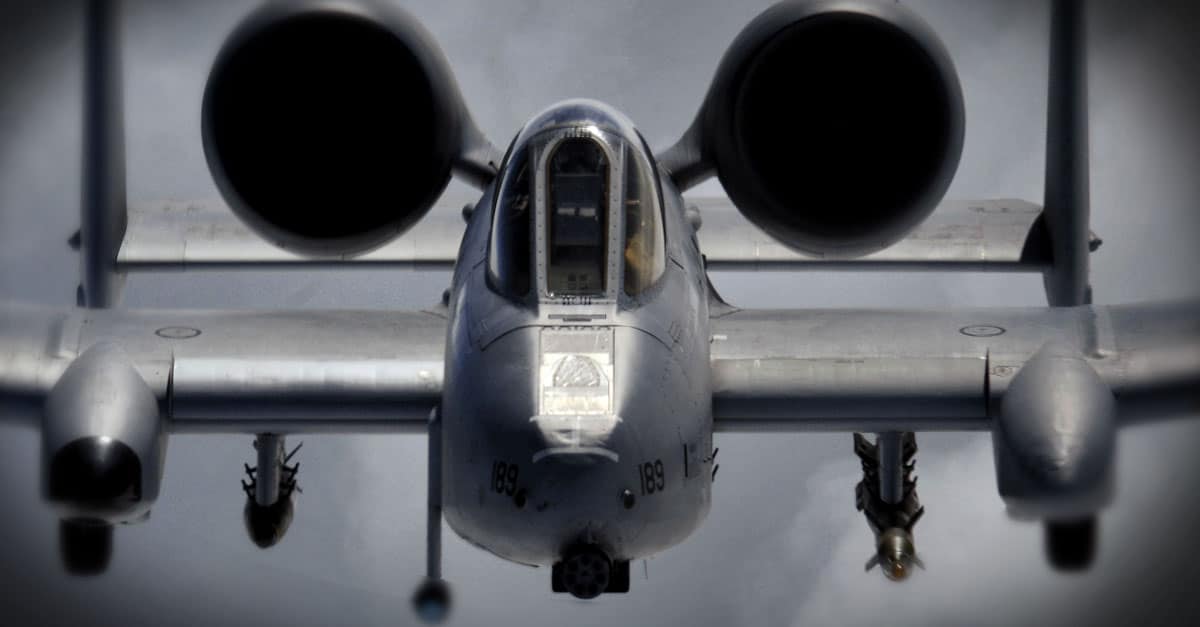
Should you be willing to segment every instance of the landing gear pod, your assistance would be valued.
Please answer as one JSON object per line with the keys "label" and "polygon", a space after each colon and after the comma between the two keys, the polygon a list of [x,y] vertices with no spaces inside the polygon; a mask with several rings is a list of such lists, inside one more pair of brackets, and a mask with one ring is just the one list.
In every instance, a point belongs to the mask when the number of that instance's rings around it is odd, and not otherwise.
{"label": "landing gear pod", "polygon": [[724,55],[696,120],[681,141],[659,158],[682,190],[716,172],[732,201],[750,221],[788,246],[807,253],[847,258],[877,251],[897,241],[930,214],[944,194],[957,167],[963,142],[964,110],[960,86],[950,56],[929,26],[899,3],[844,1],[785,2],[769,8],[743,29]]}
{"label": "landing gear pod", "polygon": [[236,215],[274,244],[306,255],[333,256],[363,253],[403,233],[425,214],[446,187],[454,167],[477,183],[485,183],[495,174],[486,154],[493,150],[469,118],[450,70],[431,36],[408,14],[382,4],[320,1],[269,4],[247,18],[226,41],[214,64],[204,94],[202,121],[205,152],[214,180]]}
{"label": "landing gear pod", "polygon": [[1023,366],[1002,396],[1000,415],[994,427],[993,438],[999,492],[1013,518],[1044,520],[1047,559],[1061,571],[1085,570],[1094,557],[1097,533],[1096,514],[1112,499],[1115,451],[1115,400],[1110,390],[1083,357],[1069,347],[1046,344]]}
{"label": "landing gear pod", "polygon": [[155,396],[120,348],[110,344],[98,344],[88,349],[69,366],[48,396],[43,418],[43,494],[55,506],[63,519],[115,523],[135,522],[147,515],[159,492],[165,454],[166,434]]}
{"label": "landing gear pod", "polygon": [[166,434],[155,396],[121,349],[108,343],[91,346],[70,365],[48,395],[43,417],[42,441],[43,461],[42,483],[44,496],[57,510],[60,517],[60,547],[65,567],[72,574],[96,574],[104,571],[112,554],[113,524],[137,522],[147,517],[159,492],[165,455]]}
{"label": "landing gear pod", "polygon": [[1115,446],[1115,402],[1112,393],[1083,357],[1071,347],[1047,344],[1034,355],[1015,376],[1002,397],[1000,414],[995,424],[993,438],[999,492],[1013,517],[1057,520],[1077,520],[1091,516],[1111,500]]}

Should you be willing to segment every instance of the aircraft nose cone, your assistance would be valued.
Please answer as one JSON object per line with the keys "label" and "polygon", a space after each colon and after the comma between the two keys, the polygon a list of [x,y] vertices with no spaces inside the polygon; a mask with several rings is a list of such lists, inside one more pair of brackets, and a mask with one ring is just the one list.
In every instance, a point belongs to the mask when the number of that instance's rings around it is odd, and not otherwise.
{"label": "aircraft nose cone", "polygon": [[252,498],[248,498],[244,511],[244,519],[247,531],[253,543],[260,548],[265,549],[277,544],[285,534],[290,524],[293,514],[293,506],[291,498],[284,497],[277,500],[274,504],[267,506],[258,505]]}

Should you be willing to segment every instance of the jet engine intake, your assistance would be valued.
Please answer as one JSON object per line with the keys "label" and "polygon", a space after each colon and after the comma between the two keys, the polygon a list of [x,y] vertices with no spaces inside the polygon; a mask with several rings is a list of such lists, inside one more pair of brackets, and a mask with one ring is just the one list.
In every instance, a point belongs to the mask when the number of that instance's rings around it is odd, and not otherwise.
{"label": "jet engine intake", "polygon": [[320,0],[295,3],[270,3],[251,15],[228,37],[211,70],[204,95],[202,127],[206,158],[218,187],[233,211],[259,234],[278,246],[311,256],[341,256],[366,252],[401,234],[426,213],[447,185],[452,170],[465,153],[487,144],[470,119],[445,59],[429,34],[409,14],[381,3],[354,3]]}
{"label": "jet engine intake", "polygon": [[749,220],[786,245],[806,253],[849,258],[877,251],[899,240],[930,214],[943,196],[957,167],[963,142],[964,106],[957,75],[947,51],[927,23],[898,3],[838,1],[784,2],[763,12],[740,33],[724,55],[698,117],[680,143],[662,155],[662,162],[683,189],[715,172],[731,199]]}

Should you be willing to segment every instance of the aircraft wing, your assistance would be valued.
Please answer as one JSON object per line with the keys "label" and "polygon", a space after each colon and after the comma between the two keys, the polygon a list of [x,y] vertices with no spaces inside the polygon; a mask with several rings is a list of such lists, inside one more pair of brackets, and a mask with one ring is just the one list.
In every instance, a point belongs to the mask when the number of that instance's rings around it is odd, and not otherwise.
{"label": "aircraft wing", "polygon": [[108,343],[120,348],[157,398],[173,431],[211,431],[252,433],[334,431],[343,432],[424,430],[429,414],[440,398],[446,321],[441,312],[329,311],[143,311],[63,309],[0,303],[0,412],[10,404],[38,407],[72,361],[93,346]]}
{"label": "aircraft wing", "polygon": [[1073,355],[1090,366],[1115,396],[1118,423],[1182,414],[1200,415],[1200,302],[1056,308],[906,311],[828,310],[714,310],[711,351],[715,429],[722,431],[853,431],[990,430],[999,411],[999,402],[1016,374],[1044,348],[1051,345],[1055,355]]}

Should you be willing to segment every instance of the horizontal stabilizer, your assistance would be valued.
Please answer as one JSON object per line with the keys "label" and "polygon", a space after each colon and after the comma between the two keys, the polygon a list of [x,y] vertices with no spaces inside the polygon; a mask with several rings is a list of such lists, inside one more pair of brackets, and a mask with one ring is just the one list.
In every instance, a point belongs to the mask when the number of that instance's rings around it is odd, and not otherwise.
{"label": "horizontal stabilizer", "polygon": [[[698,237],[710,270],[851,270],[1043,272],[1049,265],[1049,246],[1038,226],[1041,208],[1025,201],[1007,199],[948,201],[903,240],[879,252],[858,258],[824,258],[793,251],[745,219],[727,198],[705,197],[686,200],[700,211],[702,222]],[[267,242],[236,218],[221,199],[195,202],[171,201],[130,206],[129,222],[117,260],[119,271],[180,271],[184,270],[354,266],[419,267],[429,269],[450,269],[454,266],[465,225],[460,207],[440,203],[406,233],[372,252],[352,257],[306,257]]]}
{"label": "horizontal stabilizer", "polygon": [[357,257],[306,257],[267,242],[239,220],[222,200],[211,200],[200,202],[163,202],[131,206],[128,211],[129,223],[116,263],[122,271],[173,271],[203,269],[238,269],[276,267],[324,267],[352,265],[405,266],[433,269],[449,269],[453,267],[465,227],[461,207],[437,205],[406,233],[377,249]]}
{"label": "horizontal stabilizer", "polygon": [[1035,228],[1042,208],[1024,201],[1011,199],[971,200],[950,200],[943,202],[931,216],[899,242],[878,252],[861,257],[832,259],[804,254],[790,249],[745,219],[727,198],[691,198],[686,201],[698,209],[702,222],[698,238],[710,270],[888,270],[1042,272],[1050,262]]}

